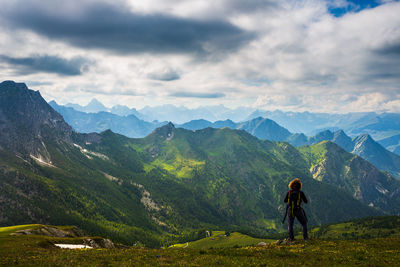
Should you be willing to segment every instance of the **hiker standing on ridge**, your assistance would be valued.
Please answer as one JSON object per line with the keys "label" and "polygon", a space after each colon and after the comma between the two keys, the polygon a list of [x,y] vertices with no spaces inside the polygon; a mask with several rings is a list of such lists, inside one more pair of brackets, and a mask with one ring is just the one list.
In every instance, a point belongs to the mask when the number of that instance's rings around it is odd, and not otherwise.
{"label": "hiker standing on ridge", "polygon": [[285,216],[285,219],[288,215],[288,225],[289,237],[292,242],[294,239],[293,225],[296,217],[302,226],[303,230],[303,236],[304,240],[308,240],[307,225],[307,218],[305,212],[301,206],[302,202],[307,203],[307,199],[303,191],[301,191],[302,185],[301,181],[297,178],[289,182],[289,190],[285,197],[284,202],[288,204]]}

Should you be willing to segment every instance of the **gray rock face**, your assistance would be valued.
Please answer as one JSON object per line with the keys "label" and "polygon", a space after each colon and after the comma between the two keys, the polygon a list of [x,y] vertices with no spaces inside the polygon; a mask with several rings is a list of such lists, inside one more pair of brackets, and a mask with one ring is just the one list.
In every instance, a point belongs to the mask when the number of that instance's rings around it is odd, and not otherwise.
{"label": "gray rock face", "polygon": [[354,147],[352,153],[356,154],[367,160],[373,164],[380,169],[389,172],[390,174],[400,180],[400,156],[387,150],[381,145],[372,139],[368,134],[364,134],[357,137],[353,139]]}
{"label": "gray rock face", "polygon": [[59,114],[47,104],[38,91],[29,90],[24,83],[16,83],[12,81],[0,82],[0,146],[6,149],[23,154],[31,154],[37,157],[48,159],[49,155],[46,146],[46,142],[50,140],[56,142],[64,142],[71,143],[72,128],[66,123],[60,114]]}
{"label": "gray rock face", "polygon": [[169,123],[165,125],[154,130],[154,133],[159,136],[165,139],[171,139],[173,137],[173,133],[175,128],[174,124],[171,122],[169,122]]}
{"label": "gray rock face", "polygon": [[84,244],[89,246],[93,248],[115,248],[115,246],[113,242],[111,240],[107,239],[93,239],[89,238],[84,240]]}

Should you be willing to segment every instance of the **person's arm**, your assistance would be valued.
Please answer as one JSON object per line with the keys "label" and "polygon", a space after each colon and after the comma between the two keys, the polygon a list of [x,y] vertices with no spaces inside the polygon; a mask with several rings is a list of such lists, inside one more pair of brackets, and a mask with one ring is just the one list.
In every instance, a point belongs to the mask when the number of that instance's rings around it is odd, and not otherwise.
{"label": "person's arm", "polygon": [[301,195],[302,199],[304,203],[308,203],[308,201],[303,191],[302,190]]}
{"label": "person's arm", "polygon": [[289,202],[288,201],[288,199],[289,191],[286,195],[285,199],[284,200],[285,203]]}

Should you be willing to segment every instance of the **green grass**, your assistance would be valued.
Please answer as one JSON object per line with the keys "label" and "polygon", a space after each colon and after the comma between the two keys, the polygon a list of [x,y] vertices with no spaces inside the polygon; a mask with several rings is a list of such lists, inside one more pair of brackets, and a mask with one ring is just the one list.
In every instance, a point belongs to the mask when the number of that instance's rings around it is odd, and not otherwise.
{"label": "green grass", "polygon": [[[219,231],[213,232],[214,240],[204,239],[192,242],[193,246],[184,248],[153,249],[133,247],[129,248],[101,249],[85,249],[71,250],[57,248],[51,244],[58,243],[80,244],[83,238],[56,238],[35,235],[11,236],[11,232],[34,227],[38,227],[42,225],[21,225],[17,226],[0,228],[0,266],[290,266],[294,265],[299,266],[396,266],[400,260],[400,238],[377,238],[354,240],[330,240],[314,239],[307,243],[299,241],[289,245],[278,245],[273,242],[264,247],[250,246],[247,241],[258,241],[260,240],[237,233],[233,233],[226,238],[222,236],[225,232]],[[354,221],[354,225],[369,225],[373,227],[380,226],[388,228],[394,226],[386,221],[373,219]],[[243,247],[231,247],[234,244],[243,245]],[[337,229],[347,224],[337,224]],[[213,244],[213,248],[203,246]],[[71,228],[68,226],[59,228],[64,229]],[[217,247],[219,242],[221,247]]]}
{"label": "green grass", "polygon": [[172,248],[194,248],[198,249],[221,248],[238,247],[251,246],[255,246],[260,242],[264,242],[269,243],[275,241],[271,239],[265,239],[255,238],[236,232],[234,232],[227,236],[225,231],[213,231],[212,236],[201,239],[196,241],[173,245]]}
{"label": "green grass", "polygon": [[[153,167],[154,166],[158,166],[164,169],[174,175],[178,178],[191,178],[192,173],[195,168],[203,167],[205,163],[204,161],[197,161],[193,159],[187,158],[183,158],[182,156],[178,155],[174,159],[174,160],[167,163],[160,160],[156,160],[152,162]],[[146,169],[148,171],[152,169],[148,167],[146,168],[145,166],[145,171]]]}
{"label": "green grass", "polygon": [[11,233],[21,230],[30,229],[34,229],[38,228],[43,225],[37,224],[29,224],[25,225],[21,225],[5,227],[0,227],[0,237],[2,237],[10,234]]}
{"label": "green grass", "polygon": [[366,218],[352,221],[328,225],[315,228],[311,230],[311,235],[317,238],[330,239],[357,239],[380,238],[387,237],[396,238],[400,238],[400,217],[396,216],[386,216],[382,217]]}

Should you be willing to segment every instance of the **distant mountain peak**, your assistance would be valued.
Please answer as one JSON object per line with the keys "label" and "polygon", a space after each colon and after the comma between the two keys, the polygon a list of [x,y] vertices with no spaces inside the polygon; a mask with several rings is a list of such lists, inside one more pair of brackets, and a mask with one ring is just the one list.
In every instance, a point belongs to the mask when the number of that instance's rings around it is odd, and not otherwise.
{"label": "distant mountain peak", "polygon": [[336,131],[335,130],[334,134],[339,135],[343,135],[347,136],[343,130],[341,129]]}
{"label": "distant mountain peak", "polygon": [[279,125],[276,122],[268,118],[265,118],[260,116],[256,118],[251,120],[250,121],[262,123],[271,123]]}
{"label": "distant mountain peak", "polygon": [[101,104],[102,106],[102,103],[98,100],[95,98],[94,98],[88,103],[91,104]]}
{"label": "distant mountain peak", "polygon": [[95,98],[93,98],[86,106],[82,106],[78,104],[70,103],[66,104],[65,106],[67,107],[71,107],[78,111],[89,113],[97,113],[103,111],[108,111],[108,108],[103,105],[100,101]]}
{"label": "distant mountain peak", "polygon": [[90,112],[106,111],[107,109],[100,101],[95,98],[94,98],[86,105],[86,109]]}
{"label": "distant mountain peak", "polygon": [[287,129],[281,126],[272,120],[266,118],[260,117],[256,118],[246,122],[240,123],[236,129],[241,129],[246,131],[255,136],[261,139],[263,139],[275,141],[279,141],[286,140],[291,134]]}
{"label": "distant mountain peak", "polygon": [[333,134],[333,132],[328,129],[329,130],[325,130],[318,133],[317,135],[320,135],[329,136]]}
{"label": "distant mountain peak", "polygon": [[346,134],[343,130],[339,130],[333,133],[333,135],[332,142],[336,143],[347,151],[349,152],[353,150],[354,144],[352,143],[352,139],[348,136]]}
{"label": "distant mountain peak", "polygon": [[369,134],[364,134],[357,136],[354,140],[355,143],[376,143]]}

